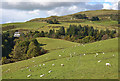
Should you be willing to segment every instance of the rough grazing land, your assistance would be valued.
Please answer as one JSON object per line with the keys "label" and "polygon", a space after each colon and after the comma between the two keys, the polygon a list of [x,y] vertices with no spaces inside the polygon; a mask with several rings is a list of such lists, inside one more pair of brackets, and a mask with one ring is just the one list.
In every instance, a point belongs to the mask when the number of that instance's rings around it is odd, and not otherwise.
{"label": "rough grazing land", "polygon": [[[105,79],[117,79],[118,77],[118,39],[116,38],[112,39],[97,42],[83,45],[77,44],[74,45],[64,49],[52,51],[51,52],[44,55],[27,60],[21,61],[16,63],[8,64],[2,66],[3,70],[2,72],[3,74],[3,79],[42,79],[81,79],[100,79],[98,78]],[[106,62],[110,64],[110,66],[106,66]],[[45,39],[47,39],[46,37]],[[42,40],[44,40],[43,38]],[[56,41],[58,41],[57,39]],[[52,49],[52,46],[51,47]]]}

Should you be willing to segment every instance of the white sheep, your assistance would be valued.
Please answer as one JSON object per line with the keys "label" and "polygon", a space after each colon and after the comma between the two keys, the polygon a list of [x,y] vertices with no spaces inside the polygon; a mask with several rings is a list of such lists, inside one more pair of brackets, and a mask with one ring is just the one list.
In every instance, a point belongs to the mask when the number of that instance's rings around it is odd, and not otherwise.
{"label": "white sheep", "polygon": [[55,64],[52,64],[53,67]]}
{"label": "white sheep", "polygon": [[46,74],[42,74],[42,75],[39,76],[42,77]]}
{"label": "white sheep", "polygon": [[61,64],[61,66],[64,66],[64,64]]}
{"label": "white sheep", "polygon": [[72,57],[72,54],[70,54],[70,57]]}
{"label": "white sheep", "polygon": [[113,56],[115,56],[114,53]]}
{"label": "white sheep", "polygon": [[106,63],[106,66],[111,66],[111,64],[110,63]]}
{"label": "white sheep", "polygon": [[34,62],[36,61],[31,61]]}
{"label": "white sheep", "polygon": [[86,55],[85,53],[84,55]]}
{"label": "white sheep", "polygon": [[61,55],[58,56],[61,57]]}
{"label": "white sheep", "polygon": [[29,78],[31,75],[31,74],[26,76]]}
{"label": "white sheep", "polygon": [[41,65],[42,64],[38,65],[41,66]]}
{"label": "white sheep", "polygon": [[98,53],[95,54],[98,55]]}
{"label": "white sheep", "polygon": [[50,73],[53,71],[51,70],[49,71],[47,72]]}
{"label": "white sheep", "polygon": [[45,66],[45,64],[42,65]]}
{"label": "white sheep", "polygon": [[100,60],[99,60],[98,63],[102,61]]}
{"label": "white sheep", "polygon": [[28,70],[31,71],[31,69]]}
{"label": "white sheep", "polygon": [[29,68],[28,66],[27,69]]}
{"label": "white sheep", "polygon": [[104,55],[104,52],[103,53]]}

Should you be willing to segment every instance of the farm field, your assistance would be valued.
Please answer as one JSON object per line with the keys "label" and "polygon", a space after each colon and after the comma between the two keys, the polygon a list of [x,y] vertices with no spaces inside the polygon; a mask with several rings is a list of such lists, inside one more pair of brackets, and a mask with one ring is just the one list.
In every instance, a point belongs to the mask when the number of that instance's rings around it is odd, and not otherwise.
{"label": "farm field", "polygon": [[[2,28],[1,32],[3,33],[3,38],[2,39],[3,43],[2,47],[4,51],[3,55],[7,55],[6,56],[2,58],[2,62],[3,64],[4,65],[0,66],[2,69],[2,76],[0,76],[0,78],[5,79],[118,79],[118,72],[120,73],[118,70],[118,41],[119,31],[118,33],[119,28],[118,25],[119,25],[117,20],[118,10],[107,10],[104,9],[100,10],[95,10],[79,12],[74,14],[67,15],[61,16],[52,16],[44,18],[39,18],[31,19],[30,21],[22,22],[10,23],[2,24]],[[92,17],[97,17],[101,20],[97,20]],[[19,36],[18,37],[18,38],[13,35],[21,35]],[[86,19],[83,15],[85,14],[87,18]],[[79,18],[79,17],[82,13],[82,17]],[[76,15],[80,15],[78,17],[74,16]],[[77,25],[81,25],[83,27],[81,27]],[[6,50],[10,50],[7,53]],[[54,29],[56,31],[51,31]],[[70,41],[74,41],[75,42],[70,42]],[[57,23],[55,23],[55,19]],[[93,18],[94,20],[91,19]],[[52,23],[49,22],[51,21]],[[26,59],[28,60],[23,60]],[[105,65],[108,64],[110,65]]]}
{"label": "farm field", "polygon": [[51,24],[45,23],[39,22],[41,23],[37,22],[30,22],[22,23],[18,24],[18,23],[9,24],[4,24],[3,27],[5,27],[7,25],[7,26],[11,25],[15,25],[16,28],[11,29],[14,30],[21,30],[19,29],[25,30],[23,29],[34,31],[38,30],[39,31],[50,31],[48,30],[53,29],[57,30],[62,26],[63,26],[67,29],[69,26],[70,25],[80,25],[84,26],[88,25],[89,26],[93,26],[94,28],[101,29],[112,29],[110,30],[114,29],[118,30],[118,26],[117,21],[95,21],[89,22],[91,21],[84,21],[86,22],[76,23],[68,23],[62,22],[59,24]]}
{"label": "farm field", "polygon": [[78,44],[78,43],[68,41],[59,39],[55,39],[44,37],[41,37],[37,38],[38,42],[44,44],[42,47],[47,50],[51,51],[63,49],[70,47],[71,47]]}
{"label": "farm field", "polygon": [[[77,44],[72,44],[68,47],[60,50],[51,51],[51,52],[44,55],[33,58],[26,60],[14,63],[8,64],[3,65],[2,67],[3,79],[100,79],[98,78],[105,79],[117,79],[118,77],[118,38],[113,38],[115,39],[110,39],[87,44],[81,45],[79,43]],[[43,38],[38,38],[39,41],[49,40],[48,43],[48,48],[50,48],[49,45],[51,39]],[[106,66],[106,63],[110,63],[112,65],[110,66]],[[53,47],[54,48],[60,46],[58,45],[57,45]],[[61,46],[65,47],[64,44],[61,44]],[[39,76],[43,74],[45,75],[42,77]],[[30,78],[26,76],[30,75],[31,74]],[[95,58],[95,56],[98,52],[98,54]],[[64,64],[64,66],[61,66],[61,64]],[[55,39],[54,39],[52,41],[54,40],[59,41]],[[47,72],[50,71],[50,73]],[[54,64],[53,66],[51,65]],[[50,47],[52,48],[52,46]],[[99,61],[101,62],[98,62]]]}

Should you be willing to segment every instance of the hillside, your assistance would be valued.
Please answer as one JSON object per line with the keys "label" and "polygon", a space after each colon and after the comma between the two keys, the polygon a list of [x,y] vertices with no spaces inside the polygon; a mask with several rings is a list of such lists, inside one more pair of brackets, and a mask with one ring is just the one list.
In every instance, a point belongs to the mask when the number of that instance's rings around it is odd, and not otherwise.
{"label": "hillside", "polygon": [[41,38],[37,38],[38,42],[44,44],[42,47],[45,49],[51,51],[49,52],[53,51],[63,49],[70,47],[74,45],[77,45],[79,43],[75,43],[63,40],[59,39],[55,39],[44,37],[39,37]]}
{"label": "hillside", "polygon": [[[51,52],[41,56],[27,60],[22,61],[10,64],[7,64],[2,66],[3,70],[2,71],[3,75],[3,79],[100,79],[98,78],[105,79],[117,79],[118,77],[118,38],[113,38],[115,39],[112,39],[96,42],[83,45],[77,44],[78,45],[69,46],[69,48],[61,49],[62,50],[51,51]],[[109,63],[111,64],[111,66],[107,66],[104,64]],[[97,52],[99,56],[95,57],[95,56]],[[42,77],[39,76],[43,74],[46,74]],[[30,74],[32,75],[28,78],[27,75],[31,75]],[[61,66],[61,64],[64,64],[64,66]],[[51,70],[51,72],[49,73],[47,72]],[[55,64],[53,67],[52,64]],[[56,48],[58,47],[56,44]],[[48,38],[46,41],[49,40]],[[101,62],[97,62],[100,61],[101,59]],[[59,56],[60,55],[62,56]]]}
{"label": "hillside", "polygon": [[[87,25],[92,26],[95,28],[100,29],[107,29],[105,28],[112,29],[116,29],[117,31],[118,27],[118,20],[117,22],[118,14],[118,10],[95,10],[93,11],[87,11],[79,12],[74,14],[62,16],[52,16],[45,18],[36,18],[26,22],[20,23],[14,23],[2,24],[2,28],[3,32],[7,31],[8,30],[18,30],[25,31],[25,32],[30,30],[33,31],[37,30],[40,31],[50,31],[48,30],[53,29],[57,30],[62,26],[63,26],[67,29],[70,24],[74,24],[78,25],[81,24],[83,26]],[[77,19],[72,16],[76,15],[78,14],[84,14],[89,18],[96,16],[98,16],[100,19],[100,21],[91,21],[88,19]],[[56,19],[61,23],[59,24],[49,24],[45,22],[48,20],[50,19]]]}
{"label": "hillside", "polygon": [[[36,18],[26,22],[10,23],[2,24],[2,33],[3,31],[2,38],[2,47],[4,54],[3,52],[4,57],[2,57],[2,63],[5,65],[0,66],[1,68],[2,66],[2,78],[5,79],[117,79],[118,77],[118,28],[119,30],[118,25],[119,25],[117,20],[118,14],[118,10],[95,10],[91,11],[85,11],[67,15],[63,16],[52,16],[45,18]],[[15,37],[16,33],[21,35],[19,37]],[[106,67],[106,63],[111,65]]]}

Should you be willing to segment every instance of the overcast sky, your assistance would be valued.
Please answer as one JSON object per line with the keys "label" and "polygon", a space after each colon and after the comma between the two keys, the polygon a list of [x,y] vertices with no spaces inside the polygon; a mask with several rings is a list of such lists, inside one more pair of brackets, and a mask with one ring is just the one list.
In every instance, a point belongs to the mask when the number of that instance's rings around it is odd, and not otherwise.
{"label": "overcast sky", "polygon": [[3,0],[0,4],[1,5],[2,3],[2,6],[0,6],[0,12],[2,12],[2,20],[0,20],[0,23],[5,23],[18,22],[22,22],[27,21],[31,19],[38,18],[42,18],[47,17],[52,15],[56,15],[58,16],[70,14],[75,13],[82,11],[92,10],[109,9],[119,10],[118,9],[118,1],[120,0],[63,0],[65,1],[59,0],[52,0],[52,3],[51,0],[47,0],[43,2],[43,0]]}

